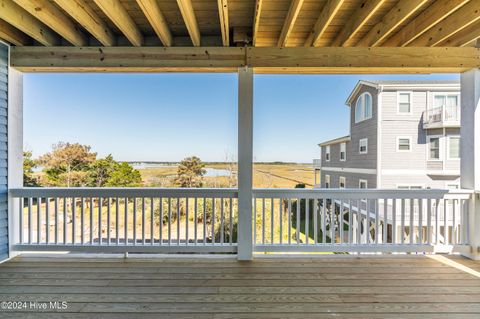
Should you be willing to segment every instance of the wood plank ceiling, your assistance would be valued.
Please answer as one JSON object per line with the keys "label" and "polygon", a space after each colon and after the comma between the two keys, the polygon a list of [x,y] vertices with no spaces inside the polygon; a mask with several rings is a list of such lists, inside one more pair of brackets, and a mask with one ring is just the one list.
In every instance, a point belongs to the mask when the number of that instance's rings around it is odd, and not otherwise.
{"label": "wood plank ceiling", "polygon": [[480,0],[0,0],[0,39],[15,46],[170,46],[176,47],[207,46],[303,47],[363,47],[386,46],[392,47],[413,46],[417,47],[448,46],[476,46],[480,35]]}

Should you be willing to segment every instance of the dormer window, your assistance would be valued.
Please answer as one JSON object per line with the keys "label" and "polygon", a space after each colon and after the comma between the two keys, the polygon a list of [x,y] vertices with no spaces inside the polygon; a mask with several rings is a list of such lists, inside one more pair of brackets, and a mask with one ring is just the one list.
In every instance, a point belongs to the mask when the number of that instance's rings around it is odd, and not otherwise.
{"label": "dormer window", "polygon": [[355,123],[357,123],[371,118],[372,116],[372,97],[370,93],[366,92],[365,92],[358,97],[355,107]]}

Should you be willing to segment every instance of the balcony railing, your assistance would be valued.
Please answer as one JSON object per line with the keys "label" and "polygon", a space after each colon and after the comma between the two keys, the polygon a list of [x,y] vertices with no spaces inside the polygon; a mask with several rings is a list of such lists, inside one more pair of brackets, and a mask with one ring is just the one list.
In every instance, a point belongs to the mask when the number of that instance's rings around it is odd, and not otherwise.
{"label": "balcony railing", "polygon": [[322,163],[321,159],[313,159],[313,167],[318,169],[321,168],[322,164]]}
{"label": "balcony railing", "polygon": [[460,107],[454,107],[440,106],[442,107],[437,107],[424,111],[423,117],[424,127],[429,128],[427,127],[460,126]]}
{"label": "balcony railing", "polygon": [[[237,232],[245,231],[237,228],[238,207],[237,203],[238,191],[234,189],[203,189],[109,188],[23,188],[9,190],[14,199],[17,212],[14,216],[18,231],[14,237],[13,249],[18,251],[33,250],[51,251],[112,252],[173,252],[232,253],[237,251]],[[257,252],[435,252],[470,251],[468,230],[470,191],[462,190],[317,189],[254,189],[253,194],[253,249]]]}

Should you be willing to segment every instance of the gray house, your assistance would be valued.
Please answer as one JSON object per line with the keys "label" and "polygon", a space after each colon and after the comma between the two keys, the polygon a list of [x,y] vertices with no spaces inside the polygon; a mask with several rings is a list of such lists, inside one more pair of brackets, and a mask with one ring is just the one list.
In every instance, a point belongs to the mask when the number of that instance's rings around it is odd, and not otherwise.
{"label": "gray house", "polygon": [[315,178],[315,186],[319,188],[392,188],[405,189],[428,188],[443,188],[456,189],[460,186],[460,83],[455,81],[359,81],[346,101],[346,105],[350,107],[350,135],[319,143],[321,150],[321,159],[314,160]]}

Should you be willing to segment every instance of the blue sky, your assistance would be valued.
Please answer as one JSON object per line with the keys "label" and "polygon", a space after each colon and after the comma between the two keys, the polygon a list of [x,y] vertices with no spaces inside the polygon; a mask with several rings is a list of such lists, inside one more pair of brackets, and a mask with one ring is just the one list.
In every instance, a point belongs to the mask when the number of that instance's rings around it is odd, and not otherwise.
{"label": "blue sky", "polygon": [[[237,136],[237,89],[236,74],[36,74],[24,74],[24,139],[25,149],[33,151],[35,157],[51,150],[51,145],[60,141],[88,144],[101,156],[111,154],[118,160],[178,161],[187,156],[196,155],[205,161],[224,161],[228,154],[236,156]],[[256,75],[254,82],[254,155],[256,161],[278,161],[309,162],[318,156],[318,142],[348,134],[348,108],[344,103],[357,81],[363,79],[458,79],[459,75]]]}

